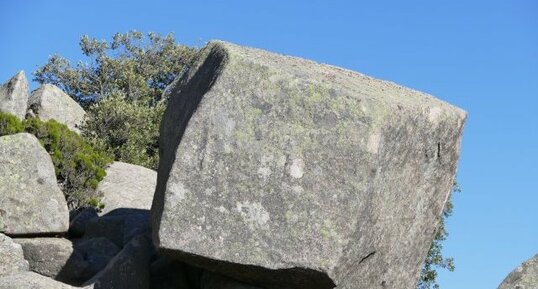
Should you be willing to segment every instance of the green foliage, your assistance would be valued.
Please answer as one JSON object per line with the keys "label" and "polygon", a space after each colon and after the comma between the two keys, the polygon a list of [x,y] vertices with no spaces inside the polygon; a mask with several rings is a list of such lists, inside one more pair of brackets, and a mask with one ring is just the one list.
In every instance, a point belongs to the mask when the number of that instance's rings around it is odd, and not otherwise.
{"label": "green foliage", "polygon": [[67,59],[57,55],[50,57],[47,63],[34,72],[35,80],[41,83],[51,83],[61,88],[88,109],[87,124],[82,130],[84,135],[90,142],[103,148],[119,160],[152,168],[156,168],[158,161],[158,147],[157,138],[160,120],[164,111],[166,99],[162,99],[164,88],[192,61],[197,49],[177,44],[172,34],[163,37],[149,32],[146,37],[141,32],[133,31],[125,33],[116,33],[110,42],[83,36],[79,44],[83,54],[88,61],[80,61],[73,67]]}
{"label": "green foliage", "polygon": [[22,122],[15,116],[11,114],[3,112],[0,112],[0,136],[18,133],[24,131],[24,126]]}
{"label": "green foliage", "polygon": [[65,125],[59,123],[54,120],[44,122],[36,118],[31,118],[21,121],[12,115],[4,113],[0,113],[0,136],[22,132],[27,132],[32,134],[38,138],[40,142],[50,155],[54,164],[56,176],[70,208],[75,209],[82,206],[93,205],[99,198],[95,190],[99,182],[103,179],[106,174],[104,168],[113,160],[109,155],[94,148],[80,136],[76,133],[72,131]]}
{"label": "green foliage", "polygon": [[135,102],[131,102],[116,96],[111,96],[90,107],[85,125],[82,128],[83,134],[94,146],[98,147],[114,156],[116,160],[121,160],[126,162],[141,165],[150,168],[156,169],[158,165],[158,148],[159,128],[160,120],[164,111],[164,106],[161,102],[154,106],[149,107]]}
{"label": "green foliage", "polygon": [[[453,206],[450,195],[443,211],[438,230],[437,230],[425,261],[417,287],[417,289],[439,289],[440,287],[437,281],[437,269],[441,268],[446,269],[452,272],[455,268],[453,258],[447,258],[442,255],[443,244],[442,242],[449,236],[445,226],[446,217],[447,218],[452,215],[453,210]],[[461,190],[457,183],[453,184],[452,193],[461,192]]]}

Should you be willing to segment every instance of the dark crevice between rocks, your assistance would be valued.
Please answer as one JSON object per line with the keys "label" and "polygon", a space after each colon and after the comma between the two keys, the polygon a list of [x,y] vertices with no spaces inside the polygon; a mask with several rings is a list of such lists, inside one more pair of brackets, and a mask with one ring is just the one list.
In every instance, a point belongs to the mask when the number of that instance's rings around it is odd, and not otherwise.
{"label": "dark crevice between rocks", "polygon": [[160,249],[160,253],[194,266],[210,271],[219,273],[241,281],[247,283],[266,289],[331,289],[336,287],[335,283],[325,272],[304,268],[297,267],[282,269],[269,269],[261,266],[240,264],[208,258],[201,256],[175,250]]}
{"label": "dark crevice between rocks", "polygon": [[[179,85],[171,85],[174,89],[168,93],[170,96],[168,105],[161,123],[159,144],[161,144],[159,150],[160,160],[159,164],[157,185],[152,208],[152,217],[154,229],[154,242],[157,246],[159,243],[158,235],[164,199],[164,196],[158,196],[158,194],[164,194],[166,185],[170,172],[175,161],[175,154],[190,119],[195,112],[204,95],[209,91],[218,77],[227,60],[226,52],[217,46],[214,46],[200,51],[198,58],[193,66],[185,71],[175,83]],[[170,144],[165,146],[161,145],[165,142]]]}
{"label": "dark crevice between rocks", "polygon": [[0,232],[3,234],[14,239],[19,238],[42,238],[57,237],[59,238],[67,236],[65,232],[61,232],[53,233],[55,232],[37,233],[33,233],[13,234],[6,232]]}

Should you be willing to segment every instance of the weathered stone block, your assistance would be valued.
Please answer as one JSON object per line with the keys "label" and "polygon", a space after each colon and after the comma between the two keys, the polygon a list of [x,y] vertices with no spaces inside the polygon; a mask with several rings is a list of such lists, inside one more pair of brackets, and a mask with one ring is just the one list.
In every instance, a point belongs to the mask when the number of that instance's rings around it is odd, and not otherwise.
{"label": "weathered stone block", "polygon": [[138,209],[150,210],[155,190],[157,177],[157,173],[153,170],[140,166],[121,162],[113,162],[106,170],[107,176],[99,183],[97,191],[103,194],[102,202],[106,205],[101,214],[105,214],[113,210],[121,208]]}
{"label": "weathered stone block", "polygon": [[73,99],[59,88],[50,84],[44,84],[39,88],[32,92],[28,100],[28,108],[31,114],[36,116],[42,120],[46,121],[52,119],[68,126],[72,130],[79,133],[79,128],[84,119],[85,113],[84,109]]}
{"label": "weathered stone block", "polygon": [[4,85],[0,86],[0,112],[4,112],[12,114],[16,116],[21,119],[24,119],[26,114],[28,98],[29,98],[29,93],[28,82],[25,75],[23,71],[20,71],[7,82]]}
{"label": "weathered stone block", "polygon": [[25,133],[0,137],[0,231],[8,235],[49,234],[67,232],[69,219],[67,206],[64,195],[58,186],[52,160],[47,152],[33,135]]}
{"label": "weathered stone block", "polygon": [[24,258],[22,247],[7,236],[0,233],[0,277],[26,271],[30,270],[29,269],[29,263]]}
{"label": "weathered stone block", "polygon": [[170,98],[161,127],[161,156],[156,193],[152,207],[154,241],[164,254],[265,288],[297,288],[320,289],[331,288],[368,289],[387,288],[410,289],[414,287],[453,183],[460,147],[460,139],[466,114],[461,110],[426,94],[348,70],[217,41],[203,49],[196,64],[173,83],[167,92]]}

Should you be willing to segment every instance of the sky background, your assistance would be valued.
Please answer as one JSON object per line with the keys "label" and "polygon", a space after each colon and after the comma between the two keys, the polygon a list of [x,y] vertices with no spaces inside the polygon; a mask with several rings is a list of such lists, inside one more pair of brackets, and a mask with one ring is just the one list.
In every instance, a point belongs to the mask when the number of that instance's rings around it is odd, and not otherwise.
{"label": "sky background", "polygon": [[441,289],[495,289],[506,275],[522,262],[538,252],[538,1],[469,1],[257,1],[70,1],[0,1],[0,82],[6,81],[19,70],[25,70],[27,75],[46,62],[49,55],[59,53],[74,62],[82,58],[78,45],[81,34],[108,40],[115,33],[135,29],[143,32],[174,33],[180,43],[202,47],[210,39],[220,39],[344,67],[430,93],[468,111],[469,115],[464,134],[458,179],[463,192],[454,196],[455,212],[448,222],[449,238],[445,243],[445,254],[456,259],[455,273],[440,273]]}

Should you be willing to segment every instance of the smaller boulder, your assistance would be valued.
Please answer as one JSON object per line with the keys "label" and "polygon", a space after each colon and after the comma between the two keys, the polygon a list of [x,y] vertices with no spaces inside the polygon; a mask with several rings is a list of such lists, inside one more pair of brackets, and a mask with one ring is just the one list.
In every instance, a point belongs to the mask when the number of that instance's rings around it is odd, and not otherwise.
{"label": "smaller boulder", "polygon": [[19,133],[0,137],[0,231],[7,235],[50,234],[63,233],[67,231],[69,220],[68,208],[64,196],[57,183],[54,166],[50,156],[33,135],[26,133]]}
{"label": "smaller boulder", "polygon": [[85,114],[84,109],[68,95],[59,88],[50,84],[45,84],[33,91],[28,100],[28,113],[37,117],[45,121],[52,119],[68,126],[72,130],[79,133],[79,128],[83,121]]}
{"label": "smaller boulder", "polygon": [[4,112],[12,114],[16,116],[21,119],[24,119],[26,113],[29,94],[28,82],[26,77],[23,71],[20,71],[7,82],[0,87],[0,112]]}
{"label": "smaller boulder", "polygon": [[534,289],[538,288],[538,255],[536,255],[519,266],[506,277],[498,288],[499,289]]}
{"label": "smaller boulder", "polygon": [[22,247],[7,236],[0,233],[0,277],[20,272],[29,271],[29,263],[24,258]]}
{"label": "smaller boulder", "polygon": [[74,252],[72,242],[66,239],[60,238],[23,238],[14,240],[22,246],[25,258],[30,264],[30,270],[40,274],[63,282],[72,284],[76,282],[84,271],[86,266],[83,257]]}
{"label": "smaller boulder", "polygon": [[150,289],[150,259],[154,253],[154,249],[150,240],[144,236],[137,236],[130,242],[125,247],[119,254],[115,256],[105,268],[90,280],[83,285],[88,286],[93,285],[93,289],[121,289],[125,288],[134,289]]}
{"label": "smaller boulder", "polygon": [[151,209],[157,178],[157,172],[144,167],[121,162],[113,162],[106,170],[106,177],[98,184],[97,191],[103,194],[102,202],[106,205],[101,214],[105,214],[111,211],[119,208],[142,209]]}

